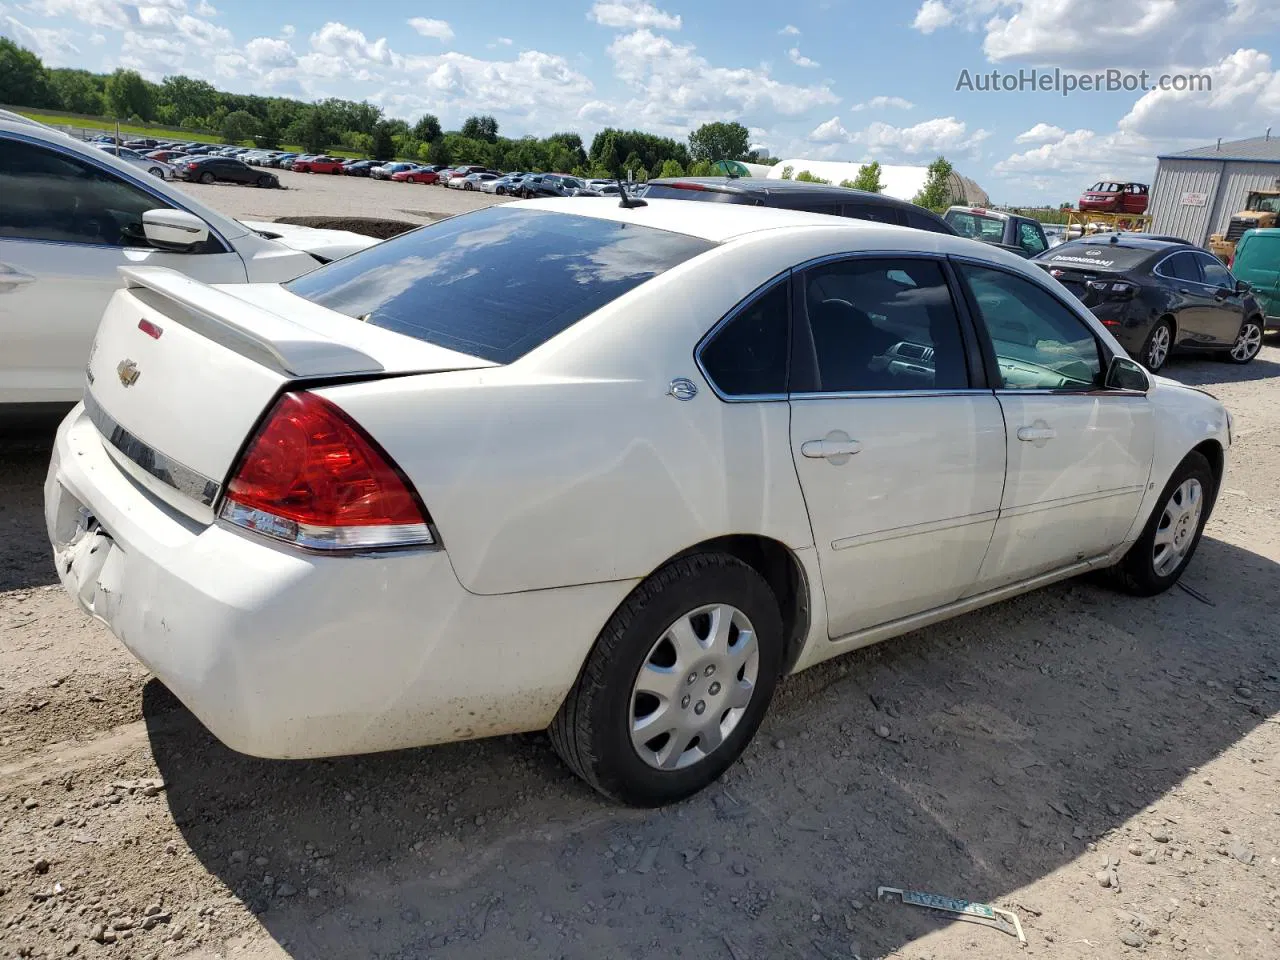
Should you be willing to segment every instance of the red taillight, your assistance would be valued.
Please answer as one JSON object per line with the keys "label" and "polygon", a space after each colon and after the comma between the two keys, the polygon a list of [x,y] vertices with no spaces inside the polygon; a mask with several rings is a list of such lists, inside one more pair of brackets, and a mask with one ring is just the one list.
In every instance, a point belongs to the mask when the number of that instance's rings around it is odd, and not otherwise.
{"label": "red taillight", "polygon": [[154,323],[145,319],[139,320],[138,329],[154,339],[159,339],[162,335],[163,329]]}
{"label": "red taillight", "polygon": [[676,182],[668,185],[672,188],[699,191],[705,191],[707,190],[706,186],[697,183],[683,182]]}
{"label": "red taillight", "polygon": [[1110,319],[1102,319],[1103,326],[1112,327],[1117,327],[1121,325],[1121,321]]}
{"label": "red taillight", "polygon": [[268,414],[243,455],[228,488],[221,512],[223,520],[309,549],[344,550],[431,544],[435,542],[425,510],[408,480],[369,436],[333,403],[309,392],[284,394]]}

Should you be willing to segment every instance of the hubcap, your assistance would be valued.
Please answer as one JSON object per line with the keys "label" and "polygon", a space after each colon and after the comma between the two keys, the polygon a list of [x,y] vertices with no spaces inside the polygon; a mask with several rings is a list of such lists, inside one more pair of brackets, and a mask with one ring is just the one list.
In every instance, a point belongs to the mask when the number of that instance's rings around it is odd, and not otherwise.
{"label": "hubcap", "polygon": [[1148,367],[1153,370],[1162,366],[1168,354],[1170,343],[1170,337],[1169,328],[1163,324],[1153,332],[1148,352]]}
{"label": "hubcap", "polygon": [[1165,505],[1157,528],[1153,546],[1153,566],[1157,575],[1163,577],[1172,573],[1184,559],[1195,540],[1202,509],[1203,489],[1199,480],[1192,478],[1183,482],[1173,493]]}
{"label": "hubcap", "polygon": [[1232,357],[1237,360],[1244,361],[1251,359],[1260,350],[1262,343],[1262,330],[1260,326],[1250,321],[1243,326],[1231,351]]}
{"label": "hubcap", "polygon": [[728,604],[710,604],[686,613],[668,628],[649,651],[634,683],[630,703],[631,739],[636,752],[651,768],[674,770],[690,766],[716,751],[738,725],[755,692],[759,667],[759,653],[754,629],[744,613]]}

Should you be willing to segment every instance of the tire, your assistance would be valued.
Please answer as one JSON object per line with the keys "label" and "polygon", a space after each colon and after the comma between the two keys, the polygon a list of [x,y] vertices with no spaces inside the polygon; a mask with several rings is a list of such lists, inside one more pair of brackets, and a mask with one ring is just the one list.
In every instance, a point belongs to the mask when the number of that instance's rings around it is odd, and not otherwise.
{"label": "tire", "polygon": [[[682,800],[710,785],[739,758],[762,721],[783,667],[783,633],[777,598],[763,578],[744,562],[725,554],[696,554],[672,562],[642,582],[615,612],[598,637],[573,688],[548,729],[552,745],[564,762],[594,789],[611,798],[633,806],[654,807]],[[643,744],[632,730],[638,716],[654,725],[655,736]],[[645,676],[652,687],[672,687],[670,699],[637,689]],[[728,618],[719,652],[713,638],[714,625]],[[700,753],[709,736],[720,742],[707,753]],[[672,640],[682,624],[683,653]],[[659,732],[664,716],[680,726]]]}
{"label": "tire", "polygon": [[148,173],[161,179],[165,179],[164,169],[157,167],[149,168]]}
{"label": "tire", "polygon": [[[1216,486],[1208,460],[1199,452],[1191,452],[1177,467],[1162,492],[1142,534],[1112,571],[1113,577],[1124,590],[1136,596],[1154,596],[1167,590],[1175,584],[1193,557],[1216,498]],[[1163,540],[1165,536],[1172,538],[1166,543],[1157,544],[1157,536]],[[1197,488],[1199,493],[1189,499],[1188,492]],[[1162,548],[1171,552],[1156,553]]]}
{"label": "tire", "polygon": [[505,195],[506,191],[504,187],[497,187],[494,192],[498,195]]}
{"label": "tire", "polygon": [[1173,340],[1173,329],[1171,323],[1166,319],[1162,319],[1152,328],[1143,346],[1138,360],[1150,373],[1155,373],[1164,367],[1172,350]]}
{"label": "tire", "polygon": [[274,178],[269,175],[263,175],[257,178],[256,185],[260,188],[270,188],[274,185],[273,182]]}
{"label": "tire", "polygon": [[216,179],[215,175],[211,172],[206,171],[199,176],[199,182],[206,185],[214,183]]}
{"label": "tire", "polygon": [[1254,317],[1245,320],[1242,324],[1235,343],[1230,350],[1223,355],[1226,360],[1235,364],[1246,364],[1252,361],[1258,354],[1262,348],[1264,336],[1264,327],[1260,318]]}

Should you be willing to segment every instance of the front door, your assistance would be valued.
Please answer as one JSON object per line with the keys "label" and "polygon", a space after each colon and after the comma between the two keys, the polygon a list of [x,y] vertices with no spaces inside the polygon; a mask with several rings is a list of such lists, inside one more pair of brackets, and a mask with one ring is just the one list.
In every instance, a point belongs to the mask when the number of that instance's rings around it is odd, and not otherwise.
{"label": "front door", "polygon": [[1199,260],[1209,301],[1206,311],[1205,327],[1216,345],[1231,345],[1237,340],[1244,317],[1242,295],[1236,292],[1236,280],[1229,270],[1215,257],[1208,253],[1198,252],[1193,255]]}
{"label": "front door", "polygon": [[956,601],[977,577],[995,525],[1005,473],[1004,427],[996,397],[971,381],[973,336],[966,341],[941,263],[928,259],[852,258],[815,267],[800,275],[791,401],[791,438],[793,458],[808,508],[820,564],[831,637],[838,637]]}
{"label": "front door", "polygon": [[1148,482],[1155,446],[1151,402],[1142,393],[1103,390],[1103,352],[1085,321],[1038,283],[1012,273],[963,262],[956,267],[966,283],[980,323],[990,339],[998,380],[996,394],[1003,412],[1007,437],[1007,476],[991,547],[971,593],[979,593],[1104,555],[1122,543],[1135,518]]}

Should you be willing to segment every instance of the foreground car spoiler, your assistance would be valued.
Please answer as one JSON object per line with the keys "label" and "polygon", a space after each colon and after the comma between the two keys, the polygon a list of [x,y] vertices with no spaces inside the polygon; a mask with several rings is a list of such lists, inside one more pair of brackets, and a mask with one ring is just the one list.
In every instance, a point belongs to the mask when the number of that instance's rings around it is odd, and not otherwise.
{"label": "foreground car spoiler", "polygon": [[156,296],[143,296],[171,319],[228,349],[292,378],[305,378],[357,374],[377,374],[385,371],[384,366],[364,352],[336,341],[278,314],[168,268],[156,267],[120,267],[128,289],[149,291],[165,302],[155,304]]}

